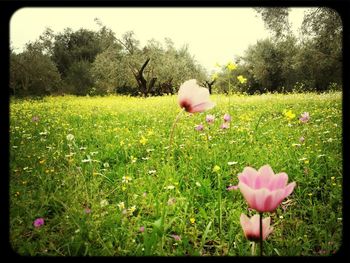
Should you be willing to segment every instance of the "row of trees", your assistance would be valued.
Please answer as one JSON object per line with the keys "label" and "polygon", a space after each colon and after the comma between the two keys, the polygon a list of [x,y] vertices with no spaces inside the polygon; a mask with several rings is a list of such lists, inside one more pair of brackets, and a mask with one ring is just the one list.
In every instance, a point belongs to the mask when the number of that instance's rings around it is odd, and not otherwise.
{"label": "row of trees", "polygon": [[[299,37],[293,35],[288,19],[289,10],[285,8],[256,8],[257,13],[261,15],[266,27],[272,32],[272,37],[267,39],[261,40],[254,45],[248,47],[243,56],[235,58],[236,67],[233,71],[226,65],[222,65],[220,69],[212,77],[215,82],[215,88],[220,92],[229,92],[229,88],[234,91],[251,93],[276,92],[305,91],[325,91],[331,89],[341,89],[342,85],[342,24],[340,16],[333,9],[323,8],[319,8],[311,9],[305,14],[301,28]],[[246,83],[242,84],[237,77],[241,75],[247,79]]]}
{"label": "row of trees", "polygon": [[31,43],[27,43],[24,51],[18,54],[12,51],[10,55],[10,84],[11,94],[18,96],[58,94],[92,95],[113,93],[148,96],[153,95],[172,94],[176,92],[175,87],[179,86],[182,82],[190,78],[205,79],[205,71],[190,54],[186,45],[177,50],[170,38],[165,39],[165,47],[159,42],[153,39],[148,41],[146,45],[142,47],[132,31],[124,33],[121,39],[116,38],[114,32],[95,19],[100,28],[97,32],[84,29],[73,31],[68,27],[64,32],[55,35],[51,29],[47,28],[37,41]]}
{"label": "row of trees", "polygon": [[100,20],[95,20],[99,27],[97,32],[84,29],[73,31],[69,28],[55,35],[48,27],[37,41],[28,43],[22,53],[16,53],[11,49],[10,60],[10,86],[11,94],[17,96],[37,96],[66,93],[80,95],[109,94],[114,93],[146,96],[151,95],[174,94],[182,82],[191,78],[197,79],[212,92],[224,93],[235,92],[245,92],[251,94],[257,92],[279,92],[315,90],[320,91],[342,87],[342,25],[340,17],[334,10],[326,8],[310,9],[304,16],[301,33],[298,37],[292,34],[288,20],[289,8],[256,8],[257,13],[261,15],[266,27],[271,31],[273,37],[259,41],[254,45],[248,47],[243,56],[236,57],[234,62],[219,66],[218,71],[209,76],[190,54],[186,45],[177,50],[171,39],[165,39],[164,45],[154,39],[150,40],[142,47],[132,31],[127,32],[118,40],[113,31],[102,24]]}

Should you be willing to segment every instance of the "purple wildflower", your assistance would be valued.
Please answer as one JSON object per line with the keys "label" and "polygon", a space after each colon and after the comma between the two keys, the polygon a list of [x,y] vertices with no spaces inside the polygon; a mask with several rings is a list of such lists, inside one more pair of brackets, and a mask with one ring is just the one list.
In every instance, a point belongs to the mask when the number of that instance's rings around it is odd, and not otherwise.
{"label": "purple wildflower", "polygon": [[208,124],[212,124],[214,122],[215,118],[215,116],[210,114],[209,113],[206,117],[206,121]]}
{"label": "purple wildflower", "polygon": [[307,112],[303,112],[305,113],[302,113],[300,118],[298,119],[303,123],[307,123],[309,121],[310,117],[309,113]]}
{"label": "purple wildflower", "polygon": [[175,241],[181,241],[181,237],[179,235],[173,234],[172,233],[171,237],[174,238]]}
{"label": "purple wildflower", "polygon": [[196,124],[195,129],[198,131],[202,131],[204,128],[205,127],[201,124],[197,125]]}
{"label": "purple wildflower", "polygon": [[36,218],[38,219],[34,220],[33,225],[37,228],[42,227],[40,226],[44,225],[44,218]]}
{"label": "purple wildflower", "polygon": [[227,191],[238,190],[238,185],[232,185],[234,186],[230,186],[226,188]]}
{"label": "purple wildflower", "polygon": [[226,113],[226,115],[225,113],[223,118],[225,123],[226,122],[230,122],[231,120],[231,116],[230,115]]}
{"label": "purple wildflower", "polygon": [[222,129],[228,129],[229,127],[229,123],[224,123],[219,127]]}

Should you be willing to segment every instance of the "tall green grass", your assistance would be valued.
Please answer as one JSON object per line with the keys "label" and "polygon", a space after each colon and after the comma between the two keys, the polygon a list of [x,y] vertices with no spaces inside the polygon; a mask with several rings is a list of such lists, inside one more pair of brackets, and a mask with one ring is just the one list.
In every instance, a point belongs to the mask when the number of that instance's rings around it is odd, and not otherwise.
{"label": "tall green grass", "polygon": [[[180,109],[175,96],[140,98],[111,96],[107,97],[47,97],[41,100],[10,100],[10,242],[14,251],[22,255],[90,255],[107,256],[136,255],[177,256],[181,255],[240,256],[251,256],[251,244],[245,238],[239,222],[240,213],[253,215],[239,191],[226,191],[227,186],[238,184],[237,174],[247,166],[258,168],[267,163],[277,172],[285,171],[289,176],[289,182],[294,181],[298,184],[294,191],[271,216],[274,231],[264,243],[264,254],[269,255],[298,256],[303,255],[331,255],[340,248],[342,240],[342,118],[341,93],[272,95],[255,96],[212,96],[217,106],[208,112],[195,114],[183,114],[174,131],[174,140],[169,154],[169,137],[172,124]],[[232,117],[229,129],[220,129],[224,113],[229,113]],[[299,122],[298,118],[302,112],[310,112],[311,120],[305,124]],[[217,118],[212,126],[205,123],[205,114],[214,114]],[[40,217],[45,218],[45,224],[39,228],[33,227],[33,221]],[[290,110],[297,116],[289,121],[283,114],[283,110]],[[204,132],[197,131],[193,128],[201,122],[204,126]],[[32,120],[35,115],[39,121]],[[216,172],[215,166],[221,167]]]}

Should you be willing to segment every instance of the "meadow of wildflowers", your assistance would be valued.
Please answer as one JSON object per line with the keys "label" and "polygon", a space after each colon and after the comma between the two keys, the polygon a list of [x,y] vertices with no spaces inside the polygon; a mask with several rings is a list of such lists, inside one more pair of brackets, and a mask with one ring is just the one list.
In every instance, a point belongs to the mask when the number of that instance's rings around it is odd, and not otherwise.
{"label": "meadow of wildflowers", "polygon": [[[246,256],[257,255],[258,229],[259,213],[264,212],[263,228],[264,256],[325,256],[335,254],[341,246],[343,225],[342,220],[342,115],[341,92],[320,94],[268,94],[256,96],[233,95],[229,97],[222,95],[202,96],[202,100],[182,102],[187,111],[180,110],[178,96],[139,98],[113,96],[103,97],[47,97],[41,100],[10,100],[10,215],[10,242],[13,250],[21,255],[44,255],[67,256],[71,255],[112,256]],[[264,180],[253,177],[263,169],[267,174]],[[268,190],[258,190],[263,184]]]}

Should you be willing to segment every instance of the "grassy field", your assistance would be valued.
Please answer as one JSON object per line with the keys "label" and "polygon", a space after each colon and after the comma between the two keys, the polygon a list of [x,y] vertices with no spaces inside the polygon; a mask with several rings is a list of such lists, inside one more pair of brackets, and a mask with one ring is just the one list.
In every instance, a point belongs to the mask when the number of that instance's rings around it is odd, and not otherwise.
{"label": "grassy field", "polygon": [[[289,176],[289,182],[295,181],[297,185],[293,192],[278,208],[275,213],[269,213],[274,230],[264,243],[264,254],[276,256],[331,255],[340,248],[342,237],[342,93],[308,94],[244,96],[211,96],[217,107],[203,113],[183,114],[176,127],[172,146],[169,152],[169,136],[174,119],[180,110],[176,96],[145,98],[116,97],[48,97],[41,100],[10,100],[10,242],[14,251],[22,255],[89,255],[108,256],[131,255],[180,256],[184,255],[201,256],[251,256],[251,244],[244,236],[239,220],[241,212],[251,216],[256,213],[249,209],[239,190],[227,191],[227,187],[238,184],[237,176],[247,165],[257,169],[266,164],[270,165],[275,173],[286,172]],[[220,129],[225,112],[232,116],[229,129]],[[311,117],[308,123],[300,123],[299,118],[303,112],[309,112]],[[206,124],[206,114],[213,114],[216,118],[212,125]],[[36,218],[45,218],[42,227],[33,227]],[[204,131],[196,131],[195,126],[202,123]]]}

